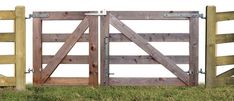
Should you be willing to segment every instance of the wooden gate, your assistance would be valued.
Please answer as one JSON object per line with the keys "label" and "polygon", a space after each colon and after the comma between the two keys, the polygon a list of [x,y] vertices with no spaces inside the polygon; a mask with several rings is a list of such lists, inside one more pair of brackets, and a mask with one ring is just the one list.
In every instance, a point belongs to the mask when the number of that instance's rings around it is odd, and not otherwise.
{"label": "wooden gate", "polygon": [[216,7],[214,6],[207,6],[206,11],[207,18],[206,21],[206,81],[206,86],[209,87],[215,86],[218,85],[230,84],[234,84],[234,79],[231,77],[234,73],[234,68],[233,68],[230,70],[225,72],[218,75],[216,73],[217,67],[215,66],[229,65],[234,64],[234,56],[216,56],[216,44],[221,44],[225,43],[234,42],[234,34],[217,34],[217,22],[230,20],[234,20],[234,12],[216,12]]}
{"label": "wooden gate", "polygon": [[[24,90],[25,88],[25,63],[26,65],[25,58],[25,17],[25,8],[21,6],[18,6],[14,9],[16,10],[0,11],[0,20],[14,20],[14,32],[12,33],[0,33],[0,42],[14,42],[15,46],[15,54],[13,55],[0,55],[0,64],[15,64],[15,77],[7,77],[3,75],[0,74],[0,86],[16,86],[16,89],[19,90]],[[5,47],[0,47],[3,48],[7,48]]]}
{"label": "wooden gate", "polygon": [[[87,16],[84,14],[88,12],[34,12],[33,15],[34,19],[33,20],[33,64],[34,70],[33,79],[33,83],[37,85],[98,85],[98,29],[98,16]],[[80,24],[78,26],[74,31],[73,33],[69,34],[60,34],[42,33],[42,21],[44,20],[82,20]],[[89,64],[89,78],[73,77],[50,77],[51,75],[55,70],[58,66],[60,64]],[[68,53],[77,42],[89,42],[89,55],[84,56],[84,55],[80,56],[76,55],[67,55]],[[44,43],[45,42],[64,42],[64,43],[54,56],[50,55],[42,55],[42,43]],[[84,33],[88,27],[89,29],[89,34],[84,34]],[[43,64],[47,64],[45,68],[43,70],[42,65]]]}
{"label": "wooden gate", "polygon": [[[104,85],[175,85],[179,86],[192,85],[197,85],[198,83],[198,29],[199,15],[197,11],[181,11],[176,12],[172,11],[166,12],[168,11],[109,11],[106,16],[101,16],[101,76],[101,83]],[[161,64],[171,72],[178,77],[176,78],[119,78],[109,77],[110,73],[109,72],[109,64]],[[151,33],[153,34],[145,33],[140,34],[135,32],[120,20],[189,20],[189,33],[173,33],[169,34]],[[147,42],[189,42],[189,56],[165,56],[156,49],[150,44]],[[133,42],[146,52],[150,55],[144,56],[109,56],[109,42]],[[177,66],[177,64],[189,64],[189,72],[187,73]],[[109,23],[114,27],[122,33],[110,33],[109,30]]]}

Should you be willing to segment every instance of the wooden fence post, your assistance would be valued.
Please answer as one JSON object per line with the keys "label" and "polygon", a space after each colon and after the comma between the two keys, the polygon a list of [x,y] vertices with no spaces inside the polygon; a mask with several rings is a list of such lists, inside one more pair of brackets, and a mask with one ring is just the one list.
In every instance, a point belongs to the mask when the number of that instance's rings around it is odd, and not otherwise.
{"label": "wooden fence post", "polygon": [[15,9],[16,18],[15,21],[15,36],[16,34],[15,41],[15,53],[16,61],[15,65],[16,87],[17,90],[25,90],[25,81],[26,83],[25,76],[25,69],[26,63],[25,58],[26,60],[25,54],[26,56],[25,51],[26,45],[25,40],[25,36],[26,38],[25,33],[26,33],[25,30],[26,30],[25,25],[25,7],[23,6],[17,6]]}
{"label": "wooden fence post", "polygon": [[205,62],[206,66],[206,77],[205,79],[206,87],[210,87],[215,86],[216,80],[216,21],[217,23],[216,16],[216,10],[215,6],[207,6],[206,10],[206,14],[207,18],[206,19],[206,64]]}

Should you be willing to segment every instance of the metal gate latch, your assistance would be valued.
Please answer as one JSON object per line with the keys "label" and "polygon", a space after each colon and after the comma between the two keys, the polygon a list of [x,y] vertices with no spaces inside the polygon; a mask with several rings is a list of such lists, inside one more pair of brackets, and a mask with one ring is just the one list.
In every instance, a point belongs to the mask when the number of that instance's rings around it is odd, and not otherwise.
{"label": "metal gate latch", "polygon": [[29,17],[24,18],[26,19],[35,18],[45,18],[49,17],[49,14],[44,12],[43,13],[41,12],[34,12],[33,14],[29,14]]}
{"label": "metal gate latch", "polygon": [[200,68],[199,73],[203,74],[207,73],[203,71],[202,68]]}

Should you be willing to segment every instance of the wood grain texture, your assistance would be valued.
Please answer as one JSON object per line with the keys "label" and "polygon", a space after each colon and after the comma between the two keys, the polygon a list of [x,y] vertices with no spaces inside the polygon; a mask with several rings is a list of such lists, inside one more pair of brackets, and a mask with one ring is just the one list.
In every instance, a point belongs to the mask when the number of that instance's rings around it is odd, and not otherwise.
{"label": "wood grain texture", "polygon": [[216,21],[217,23],[216,16],[216,10],[215,6],[207,6],[206,11],[207,18],[206,21],[206,63],[205,61],[206,67],[206,78],[205,76],[206,87],[210,87],[215,86],[216,80],[215,82],[216,76],[216,32],[217,34],[216,29]]}
{"label": "wood grain texture", "polygon": [[16,85],[16,89],[19,90],[25,90],[26,88],[26,78],[25,74],[26,68],[26,29],[25,12],[25,7],[21,6],[17,6],[15,10],[16,19],[15,20],[15,34],[16,32],[15,41],[15,54],[16,58],[15,69]]}
{"label": "wood grain texture", "polygon": [[88,16],[89,20],[89,72],[90,70],[89,75],[89,85],[96,86],[98,86],[98,16]]}
{"label": "wood grain texture", "polygon": [[110,21],[111,25],[115,27],[115,28],[121,32],[127,37],[133,41],[134,43],[140,47],[156,60],[159,62],[175,75],[182,81],[187,85],[189,81],[188,75],[180,68],[177,66],[175,62],[171,60],[166,57],[156,49],[140,36],[138,35],[126,25],[119,20],[114,16],[110,14]]}
{"label": "wood grain texture", "polygon": [[88,27],[88,19],[86,16],[84,19],[78,26],[75,30],[71,36],[70,34],[70,36],[59,50],[55,55],[53,58],[47,65],[42,72],[43,75],[42,75],[41,79],[44,84],[51,75],[57,67],[59,64],[72,48],[76,43],[84,32],[85,32]]}
{"label": "wood grain texture", "polygon": [[[88,64],[88,55],[68,55],[64,57],[64,59],[59,63],[62,64]],[[55,55],[43,55],[42,58],[42,63],[44,64],[48,64],[51,60],[52,62],[52,60],[54,56]]]}
{"label": "wood grain texture", "polygon": [[[142,37],[149,42],[189,42],[189,34],[187,33],[136,33],[138,34]],[[59,34],[49,33],[46,33],[42,34],[42,41],[45,42],[63,42],[68,38],[70,34],[68,33]],[[110,37],[109,38],[110,42],[131,42],[128,38],[121,33],[110,33]],[[79,41],[80,42],[88,42],[89,35],[90,34],[86,33],[82,35]]]}
{"label": "wood grain texture", "polygon": [[157,85],[170,86],[186,86],[180,79],[176,78],[110,78],[110,84],[113,85],[130,86],[128,85],[135,86],[151,86],[149,85],[153,86]]}
{"label": "wood grain texture", "polygon": [[36,85],[40,85],[42,84],[41,80],[42,62],[42,39],[41,41],[42,35],[42,20],[39,18],[33,18],[33,67],[34,71],[33,76],[33,84]]}
{"label": "wood grain texture", "polygon": [[[190,16],[192,16],[194,14],[198,14],[198,12],[194,11],[110,11],[110,13],[118,19],[121,20],[188,20]],[[171,17],[167,17],[164,15],[169,14],[179,14],[177,13],[182,14],[184,14],[188,16],[183,16]]]}
{"label": "wood grain texture", "polygon": [[[110,65],[111,64],[160,64],[159,62],[152,57],[151,56],[143,55],[126,56],[122,55],[117,55],[115,56],[109,56]],[[189,56],[165,56],[167,57],[173,61],[177,64],[189,64]]]}
{"label": "wood grain texture", "polygon": [[15,77],[8,77],[0,76],[0,87],[3,86],[16,86],[16,81]]}
{"label": "wood grain texture", "polygon": [[188,35],[190,35],[189,40],[189,70],[191,73],[189,75],[189,80],[190,80],[189,82],[191,86],[195,86],[198,85],[198,55],[199,41],[198,43],[199,35],[198,37],[199,33],[199,18],[197,17],[192,17],[194,18],[190,18],[189,23],[189,30],[190,34]]}
{"label": "wood grain texture", "polygon": [[65,86],[78,85],[88,85],[89,79],[86,77],[49,77],[48,80],[42,85],[61,85]]}
{"label": "wood grain texture", "polygon": [[13,55],[0,55],[0,64],[15,64],[15,56]]}
{"label": "wood grain texture", "polygon": [[223,21],[230,20],[234,20],[234,11],[229,11],[231,12],[218,12],[216,16],[217,21]]}
{"label": "wood grain texture", "polygon": [[0,11],[0,20],[15,20],[16,16],[15,18],[15,11],[11,10],[7,10],[9,11]]}
{"label": "wood grain texture", "polygon": [[100,26],[101,30],[101,41],[100,39],[101,43],[100,41],[101,47],[101,85],[109,85],[109,41],[110,41],[109,37],[110,39],[109,34],[110,36],[109,31],[109,22],[110,18],[108,13],[107,15],[103,16],[101,16],[101,22]]}
{"label": "wood grain texture", "polygon": [[0,33],[0,42],[14,42],[15,40],[15,33]]}
{"label": "wood grain texture", "polygon": [[229,65],[234,64],[234,55],[230,55],[232,56],[220,56],[216,57],[216,66]]}
{"label": "wood grain texture", "polygon": [[219,44],[225,43],[234,42],[234,33],[229,33],[231,34],[220,34],[216,35],[216,43]]}

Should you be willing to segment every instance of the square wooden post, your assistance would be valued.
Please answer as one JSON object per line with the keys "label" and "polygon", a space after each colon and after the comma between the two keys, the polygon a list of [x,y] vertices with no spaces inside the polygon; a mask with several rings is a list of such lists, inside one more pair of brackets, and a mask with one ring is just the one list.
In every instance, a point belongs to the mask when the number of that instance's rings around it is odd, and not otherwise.
{"label": "square wooden post", "polygon": [[215,6],[207,6],[206,10],[206,14],[207,18],[206,19],[206,63],[205,61],[206,69],[206,75],[205,79],[206,87],[210,87],[215,86],[216,82],[216,21],[217,23],[216,16],[216,10]]}
{"label": "square wooden post", "polygon": [[26,41],[25,37],[26,33],[25,22],[25,7],[23,6],[17,6],[15,9],[15,13],[16,17],[15,22],[15,36],[16,34],[15,41],[15,56],[16,58],[15,69],[16,85],[16,89],[19,90],[25,90],[26,86],[25,72],[26,62],[26,56],[25,52],[26,46]]}

